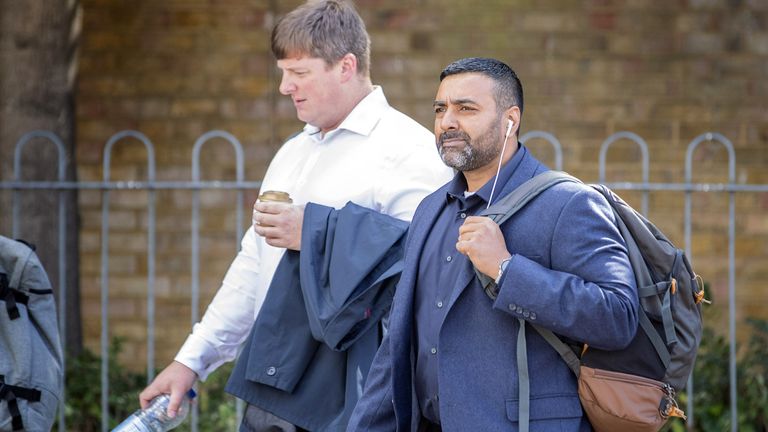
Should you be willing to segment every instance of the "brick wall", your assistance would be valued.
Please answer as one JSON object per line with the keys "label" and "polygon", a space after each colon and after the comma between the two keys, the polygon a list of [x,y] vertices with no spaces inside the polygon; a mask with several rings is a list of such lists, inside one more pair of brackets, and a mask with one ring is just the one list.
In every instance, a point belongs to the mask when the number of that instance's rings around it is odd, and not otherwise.
{"label": "brick wall", "polygon": [[[733,142],[736,152],[736,179],[738,183],[768,184],[768,79],[768,3],[760,0],[672,0],[598,0],[575,2],[548,0],[486,0],[482,2],[419,0],[403,1],[359,0],[357,4],[372,36],[372,77],[383,86],[391,103],[431,129],[433,115],[431,108],[440,69],[454,59],[467,56],[493,56],[508,62],[519,74],[527,94],[522,132],[539,129],[553,132],[563,144],[565,169],[589,181],[597,181],[599,145],[613,132],[630,129],[649,143],[651,182],[683,182],[686,145],[705,131],[720,131]],[[190,180],[193,142],[206,130],[221,129],[235,134],[243,145],[247,180],[259,180],[282,140],[300,127],[289,100],[277,94],[277,74],[269,50],[268,34],[275,17],[300,3],[296,1],[191,0],[122,2],[86,0],[78,93],[78,161],[80,180],[102,180],[102,150],[109,136],[122,129],[138,129],[155,144],[158,180]],[[130,358],[144,358],[147,192],[112,192],[110,210],[110,316],[111,334],[127,337]],[[190,237],[191,192],[158,191],[157,196],[157,365],[168,362],[189,331]],[[768,194],[736,194],[737,316],[768,316],[763,300],[767,296]],[[727,194],[694,194],[693,262],[715,293],[715,310],[727,311]],[[235,247],[234,193],[203,192],[201,314],[218,286]],[[101,194],[81,192],[83,317],[88,346],[97,347],[99,333]],[[650,217],[683,248],[683,195],[677,191],[650,193]],[[147,178],[146,153],[137,141],[127,140],[116,145],[111,162],[111,179],[140,180]],[[727,152],[706,142],[694,153],[694,182],[727,182]],[[608,181],[640,181],[639,150],[623,140],[610,150]],[[203,179],[234,179],[234,154],[226,142],[213,141],[202,152]],[[546,161],[554,163],[546,143],[531,142],[532,149]],[[243,209],[248,211],[257,191],[248,192]],[[639,194],[621,193],[639,208]]]}

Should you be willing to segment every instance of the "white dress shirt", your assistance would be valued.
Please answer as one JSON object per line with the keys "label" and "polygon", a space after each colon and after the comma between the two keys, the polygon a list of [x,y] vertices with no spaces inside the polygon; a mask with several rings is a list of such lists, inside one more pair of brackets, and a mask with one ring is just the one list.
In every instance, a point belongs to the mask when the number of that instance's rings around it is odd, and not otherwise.
{"label": "white dress shirt", "polygon": [[[302,132],[285,143],[271,162],[262,184],[261,191],[274,190],[288,192],[296,205],[311,202],[341,209],[348,201],[409,222],[420,200],[453,177],[453,171],[442,163],[436,149],[434,137],[427,129],[389,105],[381,88],[377,86],[350,113],[338,128],[323,135],[317,127],[307,124]],[[200,322],[196,324],[175,359],[195,371],[202,381],[223,362],[233,360],[249,332],[265,298],[271,280],[285,249],[270,246],[250,227],[242,239],[242,248],[231,265],[219,289]]]}

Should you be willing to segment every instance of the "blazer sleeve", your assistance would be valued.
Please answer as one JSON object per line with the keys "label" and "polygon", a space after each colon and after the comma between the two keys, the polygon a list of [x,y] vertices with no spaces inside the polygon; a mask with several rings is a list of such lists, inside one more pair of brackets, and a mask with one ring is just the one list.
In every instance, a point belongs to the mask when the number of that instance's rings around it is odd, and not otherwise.
{"label": "blazer sleeve", "polygon": [[389,332],[384,338],[377,352],[367,378],[364,392],[358,401],[348,424],[347,432],[391,432],[397,429],[393,402],[391,358]]}
{"label": "blazer sleeve", "polygon": [[[573,193],[560,195],[543,193],[539,198],[556,202],[563,197],[566,201],[556,218],[549,240],[549,267],[545,266],[535,260],[514,252],[500,283],[499,295],[494,304],[495,308],[574,340],[583,342],[601,349],[614,350],[623,348],[631,342],[638,326],[637,313],[638,304],[635,281],[625,244],[615,224],[615,216],[603,196],[584,187]],[[558,208],[553,205],[554,215]]]}

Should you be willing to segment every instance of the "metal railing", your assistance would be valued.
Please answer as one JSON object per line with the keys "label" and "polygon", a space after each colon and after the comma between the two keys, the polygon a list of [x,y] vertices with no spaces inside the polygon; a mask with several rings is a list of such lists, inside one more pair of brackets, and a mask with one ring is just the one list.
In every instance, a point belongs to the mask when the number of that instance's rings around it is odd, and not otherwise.
{"label": "metal railing", "polygon": [[[106,143],[103,160],[103,182],[68,182],[64,178],[65,151],[61,140],[53,133],[46,131],[32,131],[21,137],[16,145],[14,156],[14,181],[0,181],[0,190],[12,190],[12,235],[17,238],[19,229],[19,193],[31,190],[48,190],[58,193],[59,265],[58,279],[59,299],[59,317],[63,347],[65,343],[66,304],[66,267],[64,263],[66,238],[63,192],[67,190],[100,190],[102,195],[101,256],[101,315],[102,323],[100,343],[102,361],[101,372],[102,400],[102,430],[107,432],[109,423],[107,404],[109,391],[108,370],[109,240],[110,192],[114,190],[148,190],[147,263],[147,375],[150,381],[154,377],[155,359],[155,258],[156,238],[155,192],[159,190],[191,190],[193,194],[192,204],[190,257],[191,261],[191,324],[197,323],[200,297],[199,276],[200,190],[236,190],[236,232],[234,236],[234,250],[238,251],[243,233],[243,196],[245,190],[257,190],[261,185],[261,181],[245,181],[243,149],[238,139],[228,132],[215,130],[204,133],[194,143],[192,155],[192,179],[188,181],[157,181],[155,177],[154,145],[142,132],[129,130],[116,133]],[[635,133],[622,131],[610,135],[601,145],[599,156],[599,181],[615,190],[641,191],[642,195],[641,212],[648,215],[648,194],[653,191],[676,191],[685,193],[684,233],[686,254],[693,259],[691,240],[691,205],[693,192],[727,192],[729,198],[728,233],[728,307],[731,419],[732,431],[737,430],[736,354],[735,263],[735,193],[768,193],[768,184],[735,184],[735,154],[732,143],[723,135],[716,133],[705,133],[696,137],[687,147],[685,167],[685,181],[681,183],[649,183],[649,154],[647,142]],[[21,181],[21,157],[24,146],[33,139],[45,139],[54,144],[58,153],[58,181]],[[114,146],[125,138],[132,138],[142,143],[147,152],[147,181],[112,181],[110,177],[111,154]],[[200,176],[200,152],[204,144],[215,138],[227,140],[235,149],[236,181],[201,181]],[[728,183],[693,183],[692,174],[693,155],[699,145],[707,140],[722,144],[728,152]],[[611,146],[621,140],[633,141],[639,147],[641,155],[642,182],[607,182],[606,175],[607,154]],[[519,139],[534,147],[541,140],[551,144],[553,151],[553,167],[562,169],[563,162],[562,145],[552,133],[541,131],[530,131]],[[693,398],[688,398],[688,426],[694,423]],[[65,402],[62,397],[59,413],[59,431],[65,430],[63,409]],[[197,431],[198,413],[195,405],[192,416],[192,430]],[[238,422],[243,413],[243,403],[237,403]],[[693,382],[689,379],[688,394],[693,394]]]}

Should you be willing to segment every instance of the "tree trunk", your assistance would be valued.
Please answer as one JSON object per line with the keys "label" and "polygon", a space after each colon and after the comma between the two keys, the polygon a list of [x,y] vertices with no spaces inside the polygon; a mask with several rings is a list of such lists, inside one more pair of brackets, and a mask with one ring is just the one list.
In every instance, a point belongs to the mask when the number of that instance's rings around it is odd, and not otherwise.
{"label": "tree trunk", "polygon": [[[55,0],[0,0],[0,121],[0,179],[7,182],[14,179],[55,181],[59,179],[59,154],[53,141],[35,137],[24,146],[22,154],[21,175],[15,173],[13,163],[16,144],[26,132],[37,130],[51,131],[61,139],[64,147],[64,176],[66,181],[75,181],[75,120],[74,93],[76,70],[76,53],[81,15],[79,2]],[[75,189],[62,192],[52,190],[23,190],[18,193],[20,210],[16,236],[36,245],[38,254],[49,275],[59,303],[64,302],[66,318],[65,329],[65,345],[68,353],[77,354],[82,348],[80,320],[77,197]],[[7,190],[0,194],[0,232],[9,237],[13,235],[12,230],[11,193]],[[59,196],[64,200],[66,241],[63,247],[65,277],[61,278],[59,259]],[[61,297],[62,287],[66,287],[66,298]]]}

